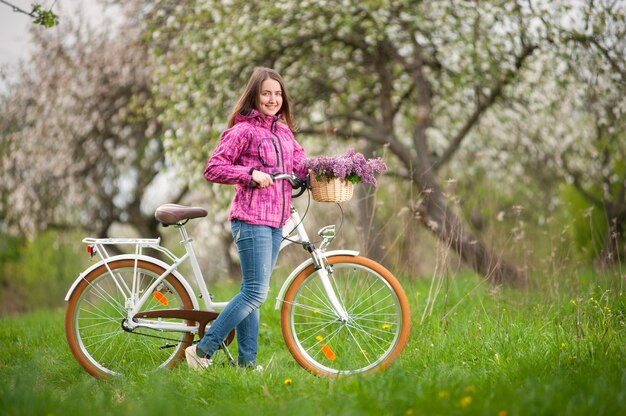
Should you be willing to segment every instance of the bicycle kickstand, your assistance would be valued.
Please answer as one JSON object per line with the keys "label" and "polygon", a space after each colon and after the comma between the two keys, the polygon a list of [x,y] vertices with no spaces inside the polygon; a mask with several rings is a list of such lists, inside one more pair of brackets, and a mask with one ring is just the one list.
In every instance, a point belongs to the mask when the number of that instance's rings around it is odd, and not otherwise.
{"label": "bicycle kickstand", "polygon": [[234,365],[235,363],[234,357],[233,357],[228,348],[224,342],[222,342],[221,346],[220,344],[220,349],[222,349],[227,356],[229,364]]}

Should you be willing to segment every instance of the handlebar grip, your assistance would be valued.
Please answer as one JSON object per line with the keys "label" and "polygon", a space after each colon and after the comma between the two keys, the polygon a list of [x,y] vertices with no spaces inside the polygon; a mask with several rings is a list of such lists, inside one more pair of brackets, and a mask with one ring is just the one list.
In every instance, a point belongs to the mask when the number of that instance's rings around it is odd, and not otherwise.
{"label": "handlebar grip", "polygon": [[[255,188],[258,187],[258,183],[251,179],[249,183],[249,187]],[[278,176],[282,174],[279,172],[275,172],[268,174],[272,177],[272,181],[273,180]]]}
{"label": "handlebar grip", "polygon": [[[289,181],[293,189],[298,189],[297,193],[293,194],[292,193],[292,197],[298,197],[304,193],[308,189],[310,189],[310,181],[308,176],[304,181],[291,175],[280,172],[273,172],[269,174],[274,179],[283,179]],[[253,180],[251,179],[248,185],[252,188],[257,188],[258,184]]]}

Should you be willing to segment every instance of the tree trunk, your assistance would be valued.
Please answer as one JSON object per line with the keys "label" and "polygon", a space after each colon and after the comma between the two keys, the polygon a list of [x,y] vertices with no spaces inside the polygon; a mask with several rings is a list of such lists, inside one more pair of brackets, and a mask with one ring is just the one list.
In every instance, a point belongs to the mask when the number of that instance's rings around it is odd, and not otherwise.
{"label": "tree trunk", "polygon": [[415,160],[417,169],[413,171],[412,179],[419,189],[422,199],[415,208],[416,217],[441,241],[448,247],[456,252],[465,263],[492,283],[497,284],[509,284],[523,287],[527,284],[526,275],[509,263],[499,254],[480,241],[465,226],[450,208],[447,199],[437,181],[429,159],[424,128],[418,124],[415,128],[414,135],[414,142],[418,152]]}
{"label": "tree trunk", "polygon": [[360,185],[356,188],[358,204],[359,216],[359,225],[361,237],[363,255],[376,261],[381,262],[385,254],[383,249],[380,244],[380,240],[378,234],[380,227],[376,218],[374,205],[376,201],[374,189],[370,186]]}
{"label": "tree trunk", "polygon": [[[466,228],[460,220],[449,207],[447,199],[437,181],[436,175],[437,169],[455,153],[463,139],[480,118],[486,109],[490,107],[501,94],[502,88],[508,81],[506,77],[492,89],[488,99],[476,108],[473,114],[449,146],[444,155],[433,163],[427,139],[426,129],[431,125],[432,103],[431,105],[432,90],[424,71],[421,47],[416,44],[414,52],[416,65],[413,67],[412,76],[417,94],[417,109],[412,139],[415,152],[414,157],[399,152],[397,139],[390,143],[391,149],[401,160],[412,175],[411,179],[418,188],[422,199],[415,209],[416,217],[441,241],[448,247],[456,252],[464,262],[493,284],[509,284],[522,286],[527,283],[524,274],[508,263],[500,255],[480,241],[471,233]],[[522,63],[533,51],[535,47],[525,48],[515,67],[520,68]]]}
{"label": "tree trunk", "polygon": [[415,213],[420,222],[425,226],[441,241],[449,248],[458,254],[468,266],[494,284],[509,284],[519,286],[525,286],[527,282],[525,275],[507,261],[499,254],[479,241],[472,233],[468,232],[466,228],[448,206],[446,198],[440,188],[436,185],[426,189],[422,188],[423,199],[415,209]]}
{"label": "tree trunk", "polygon": [[616,216],[610,215],[607,230],[607,234],[604,241],[600,260],[600,267],[603,269],[607,269],[611,267],[621,260],[620,257],[620,250],[619,243],[623,230],[623,225],[626,221],[626,216]]}

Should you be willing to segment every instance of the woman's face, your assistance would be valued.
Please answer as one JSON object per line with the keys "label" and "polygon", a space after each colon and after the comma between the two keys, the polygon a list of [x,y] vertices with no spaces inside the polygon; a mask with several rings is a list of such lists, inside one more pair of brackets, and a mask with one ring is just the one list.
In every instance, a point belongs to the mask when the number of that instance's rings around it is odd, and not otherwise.
{"label": "woman's face", "polygon": [[268,116],[275,116],[280,110],[283,102],[281,86],[279,82],[273,79],[267,79],[262,82],[260,94],[258,98],[258,111],[262,114]]}

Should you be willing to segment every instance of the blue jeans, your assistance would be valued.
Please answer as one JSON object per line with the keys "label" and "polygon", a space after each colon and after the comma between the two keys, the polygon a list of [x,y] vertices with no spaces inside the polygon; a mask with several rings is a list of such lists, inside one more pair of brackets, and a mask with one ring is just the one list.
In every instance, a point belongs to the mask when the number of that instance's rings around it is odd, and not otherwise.
{"label": "blue jeans", "polygon": [[268,296],[270,276],[276,262],[282,239],[282,228],[248,224],[234,219],[231,223],[231,230],[239,252],[242,274],[242,281],[240,292],[228,304],[215,320],[197,346],[197,354],[212,357],[231,330],[236,327],[239,354],[237,363],[241,366],[255,366],[258,347],[258,338],[260,318],[259,309]]}

